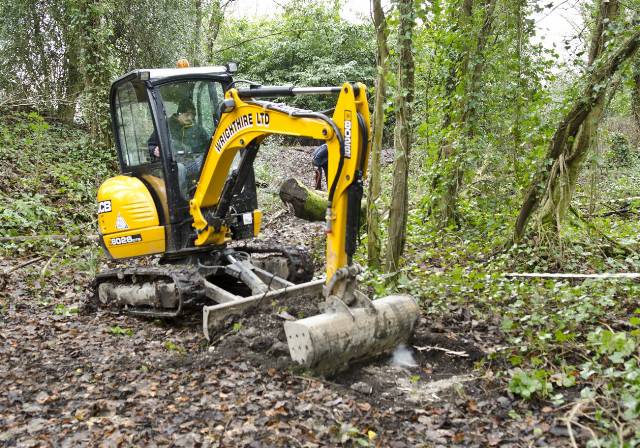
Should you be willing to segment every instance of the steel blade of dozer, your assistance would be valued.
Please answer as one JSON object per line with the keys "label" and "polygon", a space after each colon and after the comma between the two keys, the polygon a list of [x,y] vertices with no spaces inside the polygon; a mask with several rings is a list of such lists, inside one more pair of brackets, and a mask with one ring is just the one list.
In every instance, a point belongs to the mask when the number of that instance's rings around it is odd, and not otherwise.
{"label": "steel blade of dozer", "polygon": [[410,338],[419,316],[419,307],[412,297],[404,295],[394,295],[371,301],[361,293],[356,291],[358,306],[349,307],[341,300],[333,295],[329,300],[329,305],[324,313],[299,320],[284,323],[284,327],[291,356],[293,360],[309,368],[318,374],[329,375],[347,368],[350,363],[379,355],[392,350]]}

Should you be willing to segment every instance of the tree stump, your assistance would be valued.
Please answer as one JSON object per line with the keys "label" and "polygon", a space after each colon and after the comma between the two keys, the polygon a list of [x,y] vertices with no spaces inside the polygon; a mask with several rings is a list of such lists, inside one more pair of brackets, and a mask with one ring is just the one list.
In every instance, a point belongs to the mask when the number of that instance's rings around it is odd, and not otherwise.
{"label": "tree stump", "polygon": [[327,207],[327,196],[325,192],[311,190],[298,180],[294,178],[290,178],[283,183],[279,191],[279,196],[284,203],[292,204],[295,216],[310,221],[324,221]]}

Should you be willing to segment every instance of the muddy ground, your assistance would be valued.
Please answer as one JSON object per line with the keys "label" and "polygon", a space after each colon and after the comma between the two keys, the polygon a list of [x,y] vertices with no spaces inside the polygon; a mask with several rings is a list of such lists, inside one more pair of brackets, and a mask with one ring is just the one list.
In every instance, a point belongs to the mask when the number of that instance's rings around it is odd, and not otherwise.
{"label": "muddy ground", "polygon": [[[305,446],[370,446],[391,447],[438,446],[569,446],[566,429],[550,408],[513,399],[493,372],[490,353],[500,348],[496,322],[472,322],[464,309],[452,309],[440,316],[423,316],[412,339],[393,356],[384,356],[330,378],[319,378],[290,363],[282,327],[283,310],[294,316],[314,313],[319,298],[299,297],[267,305],[260,310],[231,321],[208,343],[201,331],[201,314],[194,312],[175,320],[158,320],[119,315],[92,307],[87,298],[91,278],[69,266],[67,274],[41,279],[46,258],[22,268],[26,257],[0,258],[0,272],[5,272],[0,299],[4,305],[0,315],[0,442],[1,446],[206,446],[220,447]],[[272,201],[266,209],[264,237],[307,247],[316,256],[319,271],[322,265],[322,223],[306,223],[291,216],[284,206]],[[308,162],[310,147],[266,152],[259,163],[277,166],[263,182],[262,200],[274,195],[286,169],[309,184],[313,178]]]}

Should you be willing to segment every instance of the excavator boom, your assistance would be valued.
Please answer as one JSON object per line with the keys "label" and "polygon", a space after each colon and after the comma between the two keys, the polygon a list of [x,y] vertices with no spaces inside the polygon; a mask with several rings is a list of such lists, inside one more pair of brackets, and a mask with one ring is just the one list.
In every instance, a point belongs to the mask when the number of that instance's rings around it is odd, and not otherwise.
{"label": "excavator boom", "polygon": [[[256,155],[255,146],[268,136],[275,134],[310,138],[327,141],[329,157],[328,175],[329,199],[326,226],[327,235],[326,256],[326,273],[329,280],[339,268],[347,265],[355,251],[359,219],[359,206],[363,190],[362,185],[370,149],[369,132],[370,119],[365,85],[345,83],[342,87],[312,88],[269,87],[240,90],[231,89],[227,92],[222,116],[203,165],[198,185],[190,205],[190,211],[194,219],[194,226],[198,234],[195,245],[220,244],[229,239],[230,226],[226,222],[230,200],[244,182],[243,174],[248,173]],[[293,108],[282,104],[256,100],[260,97],[287,96],[306,94],[333,94],[339,93],[332,119],[320,113]],[[227,174],[237,152],[247,147],[241,160],[237,173],[227,178]]]}

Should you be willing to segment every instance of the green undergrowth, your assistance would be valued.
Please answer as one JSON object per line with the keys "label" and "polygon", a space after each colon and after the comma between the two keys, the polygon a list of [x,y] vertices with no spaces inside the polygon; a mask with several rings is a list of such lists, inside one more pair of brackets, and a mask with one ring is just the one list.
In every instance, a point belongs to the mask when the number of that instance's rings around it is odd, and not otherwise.
{"label": "green undergrowth", "polygon": [[0,255],[23,256],[40,253],[90,263],[95,256],[86,248],[94,246],[88,243],[95,232],[95,195],[98,184],[115,171],[113,150],[93,147],[87,133],[83,129],[61,125],[48,121],[36,113],[15,113],[0,117],[0,177]]}
{"label": "green undergrowth", "polygon": [[[569,414],[592,434],[590,446],[633,446],[640,443],[640,300],[640,284],[627,280],[575,280],[510,278],[508,272],[572,272],[577,273],[640,272],[640,247],[637,218],[640,202],[635,198],[621,204],[605,202],[611,199],[640,196],[640,182],[636,182],[638,167],[633,165],[605,176],[597,184],[598,197],[588,195],[590,185],[579,185],[575,206],[580,218],[572,217],[563,228],[561,240],[551,245],[534,234],[523,244],[506,248],[517,211],[517,200],[500,202],[485,195],[462,197],[459,226],[440,230],[431,225],[426,201],[411,197],[416,204],[409,215],[405,254],[400,272],[390,276],[368,270],[364,279],[377,298],[395,291],[416,296],[430,322],[440,321],[447,331],[467,335],[471,332],[486,355],[477,368],[502,381],[504,394],[510,394],[535,407],[552,406],[563,419]],[[56,125],[35,114],[0,116],[0,255],[26,259],[41,256],[43,261],[23,277],[25,290],[42,291],[40,304],[63,317],[73,318],[72,307],[61,304],[69,284],[79,292],[95,270],[101,253],[92,238],[95,231],[95,191],[100,182],[116,171],[113,152],[92,147],[84,130]],[[258,164],[257,178],[268,190],[277,176]],[[357,260],[364,265],[366,238],[361,244]],[[622,207],[629,211],[615,215],[609,213]],[[424,185],[415,185],[414,192],[424,192]]]}
{"label": "green undergrowth", "polygon": [[[505,391],[535,407],[553,406],[563,419],[573,409],[573,417],[591,436],[590,446],[636,446],[640,441],[640,284],[629,279],[579,280],[509,277],[507,273],[595,273],[640,272],[640,256],[637,251],[638,223],[634,216],[595,216],[588,218],[589,226],[575,217],[563,227],[561,240],[553,245],[538,238],[535,233],[523,245],[507,246],[515,216],[505,208],[491,213],[491,219],[482,220],[482,212],[475,206],[462,211],[464,218],[459,228],[440,230],[429,224],[428,210],[419,206],[410,212],[404,264],[398,274],[391,276],[369,271],[365,280],[378,297],[394,292],[404,292],[416,297],[430,322],[442,321],[446,330],[463,335],[473,332],[486,355],[478,368],[493,377],[501,379]],[[360,262],[365,263],[364,253],[360,252]],[[625,189],[624,195],[635,194]]]}

